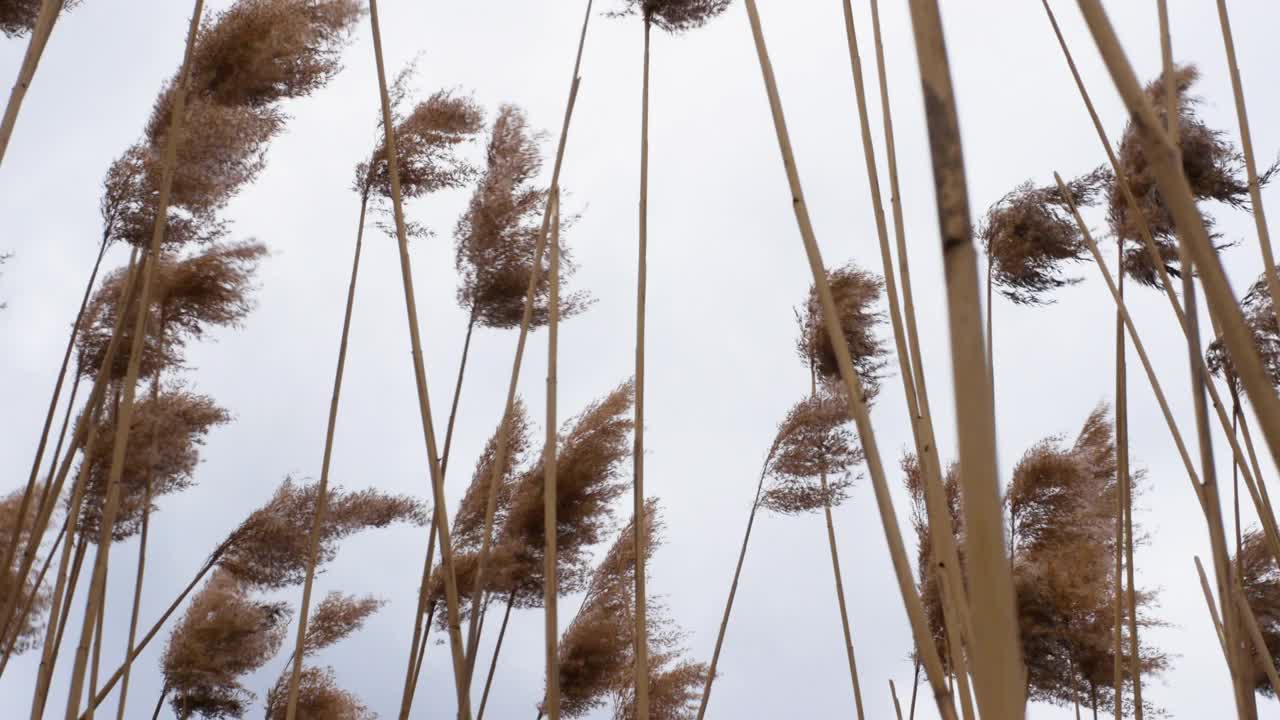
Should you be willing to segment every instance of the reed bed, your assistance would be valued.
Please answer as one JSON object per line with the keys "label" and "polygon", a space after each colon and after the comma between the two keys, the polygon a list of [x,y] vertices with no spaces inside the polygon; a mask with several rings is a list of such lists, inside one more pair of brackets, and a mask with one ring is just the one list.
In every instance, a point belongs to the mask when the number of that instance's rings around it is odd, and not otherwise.
{"label": "reed bed", "polygon": [[[405,525],[427,537],[399,702],[401,720],[428,706],[478,720],[514,695],[512,627],[540,609],[542,686],[524,710],[556,720],[605,713],[618,720],[704,720],[713,694],[753,698],[770,689],[723,654],[753,535],[783,526],[781,518],[823,513],[855,715],[915,718],[920,672],[943,720],[1027,718],[1032,702],[1138,720],[1169,715],[1158,679],[1179,661],[1154,630],[1173,625],[1137,564],[1160,522],[1138,502],[1166,488],[1144,465],[1180,462],[1204,519],[1213,571],[1194,561],[1231,684],[1237,717],[1252,720],[1280,690],[1280,533],[1253,433],[1280,459],[1280,288],[1261,196],[1278,167],[1258,164],[1226,2],[1216,3],[1240,142],[1208,123],[1202,108],[1219,97],[1193,62],[1175,63],[1169,2],[1156,3],[1162,72],[1141,84],[1100,2],[1077,1],[1128,115],[1112,143],[1048,0],[1042,4],[1108,161],[1067,181],[1028,180],[999,195],[973,223],[957,96],[939,2],[910,0],[938,223],[931,249],[943,262],[936,284],[945,305],[956,437],[939,448],[921,340],[932,329],[917,315],[906,220],[879,3],[869,2],[879,94],[868,93],[857,32],[862,7],[841,2],[870,210],[845,265],[825,264],[805,195],[757,0],[742,0],[811,283],[796,310],[795,355],[810,377],[767,440],[711,655],[705,662],[688,651],[709,630],[676,618],[656,557],[666,529],[660,502],[646,490],[646,456],[671,450],[645,447],[647,354],[651,105],[655,78],[653,31],[682,36],[739,11],[733,0],[620,0],[602,14],[639,20],[642,38],[634,374],[565,419],[560,399],[594,359],[567,355],[566,324],[596,304],[613,308],[612,287],[578,287],[579,256],[567,243],[587,206],[561,185],[594,2],[587,0],[556,149],[529,110],[509,101],[487,108],[460,87],[418,94],[415,63],[388,79],[375,0],[238,0],[211,12],[195,0],[179,69],[163,83],[138,137],[106,169],[98,210],[102,233],[24,480],[0,499],[0,682],[13,657],[35,665],[30,717],[94,718],[117,693],[116,719],[137,716],[139,675],[159,679],[152,717],[371,720],[385,698],[356,694],[334,648],[368,629],[389,600],[359,587],[318,587],[348,540],[363,531]],[[307,98],[330,84],[367,13],[380,98],[376,136],[353,173],[359,211],[317,479],[283,478],[269,499],[221,537],[155,619],[142,610],[156,593],[149,553],[175,539],[153,521],[179,494],[210,480],[201,463],[223,429],[244,412],[198,390],[205,343],[251,321],[269,245],[235,237],[228,210],[266,171],[272,144]],[[403,298],[430,502],[380,487],[347,491],[331,472],[358,286],[386,281],[359,277],[369,224],[393,238]],[[1078,425],[1055,418],[1008,469],[997,466],[996,424],[1032,419],[996,417],[995,365],[1025,349],[994,338],[996,301],[1059,313],[1092,260],[1116,306],[1114,389]],[[909,703],[891,678],[889,699],[862,693],[885,670],[857,659],[853,632],[885,620],[854,613],[845,577],[856,578],[858,596],[877,590],[864,547],[841,563],[836,510],[868,499],[872,495],[912,640],[905,650],[916,671]],[[422,329],[412,261],[441,235],[433,197],[448,190],[469,194],[451,228],[455,301],[467,324],[442,439],[429,400],[426,350],[452,349]],[[460,458],[472,411],[461,402],[470,357],[486,335],[518,331],[501,414],[474,458]],[[30,40],[0,131],[0,160],[54,24],[76,1],[0,1],[0,34]],[[1237,295],[1222,259],[1234,244],[1221,212],[1251,212],[1263,263],[1258,279]],[[1154,457],[1130,441],[1131,406],[1150,397],[1158,405],[1178,459]],[[540,429],[519,391],[530,332],[547,328],[547,369]],[[1171,346],[1132,316],[1145,286],[1164,294],[1177,322]],[[105,602],[121,546],[139,543],[129,615]],[[1154,356],[1185,344],[1192,409],[1185,412]],[[1220,430],[1232,453],[1235,531],[1232,553],[1214,444]],[[454,686],[427,672],[427,647],[448,642]],[[901,382],[908,429],[879,410],[882,390]],[[895,430],[910,432],[896,468],[885,466],[883,441]],[[474,461],[469,484],[446,494],[447,467]],[[1128,347],[1137,353],[1147,384],[1129,387]],[[1257,524],[1246,528],[1236,479],[1242,477]],[[729,453],[709,426],[698,452]],[[157,668],[136,662],[164,632]],[[128,628],[122,660],[110,645],[115,627]],[[871,104],[879,101],[883,147],[876,149]],[[792,692],[794,712],[814,714],[805,692]],[[482,687],[475,676],[483,647],[491,647]],[[715,272],[693,268],[697,283],[723,282]],[[905,539],[893,495],[907,500]],[[127,266],[103,265],[115,251],[130,254]],[[878,249],[879,275],[858,264]],[[67,632],[77,636],[71,656],[59,659]],[[746,404],[762,395],[743,385],[736,398]],[[681,407],[710,411],[692,392]],[[1117,242],[1109,265],[1098,242]],[[65,680],[66,706],[49,694]]]}

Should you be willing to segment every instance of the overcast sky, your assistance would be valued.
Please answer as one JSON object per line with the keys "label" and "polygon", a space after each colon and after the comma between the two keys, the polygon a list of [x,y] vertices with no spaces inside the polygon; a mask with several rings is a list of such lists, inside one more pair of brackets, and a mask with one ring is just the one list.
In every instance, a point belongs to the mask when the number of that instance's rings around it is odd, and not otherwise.
{"label": "overcast sky", "polygon": [[[667,543],[652,559],[650,589],[665,597],[696,659],[709,659],[760,464],[782,414],[809,389],[806,371],[794,354],[794,310],[811,282],[794,220],[744,8],[740,2],[708,27],[675,39],[655,32],[653,47],[646,463],[647,487],[662,500]],[[231,410],[236,419],[210,436],[194,489],[164,499],[153,522],[141,623],[156,618],[219,540],[287,476],[317,477],[358,205],[349,187],[354,165],[369,152],[379,98],[367,20],[359,26],[341,74],[314,96],[288,104],[289,128],[272,144],[265,173],[228,208],[235,238],[258,238],[273,252],[259,273],[258,307],[244,325],[191,349],[189,383]],[[108,164],[139,136],[158,88],[180,63],[189,3],[88,0],[57,24],[0,172],[0,250],[15,253],[0,277],[0,464],[5,492],[24,482],[69,326],[97,248],[100,183]],[[589,31],[580,96],[564,168],[565,206],[583,214],[569,239],[580,268],[573,286],[591,292],[597,304],[561,328],[559,411],[566,418],[632,374],[642,23],[595,15]],[[942,3],[975,217],[1018,182],[1079,174],[1106,161],[1039,4],[1031,0]],[[854,713],[822,517],[761,517],[746,563],[709,713],[713,717],[851,717]],[[504,101],[526,107],[536,127],[559,130],[584,0],[385,1],[381,9],[388,68],[396,69],[421,52],[420,91],[460,87],[493,112]],[[827,263],[880,269],[839,0],[759,0],[815,228]],[[1143,695],[1177,718],[1223,717],[1230,702],[1230,682],[1207,617],[1191,557],[1210,555],[1204,523],[1146,380],[1131,360],[1130,451],[1151,482],[1134,515],[1151,539],[1137,554],[1138,584],[1159,593],[1161,627],[1141,636],[1173,656],[1169,671],[1148,683]],[[999,454],[1003,480],[1031,443],[1058,432],[1074,435],[1090,410],[1113,395],[1114,308],[1095,266],[1080,264],[1081,284],[1058,293],[1056,305],[1025,310],[998,299],[995,311]],[[366,244],[333,463],[334,483],[429,496],[395,242],[375,232]],[[906,2],[881,2],[911,264],[940,450],[954,458],[956,434],[941,263],[921,97]],[[384,717],[396,716],[426,532],[399,527],[354,537],[317,582],[317,590],[374,593],[391,601],[362,631],[324,654],[342,684]],[[868,718],[892,717],[888,679],[907,697],[911,687],[910,635],[868,480],[834,514]],[[442,428],[467,318],[455,303],[452,230],[469,190],[415,200],[406,212],[438,234],[411,247],[436,424]],[[482,329],[474,340],[449,486],[450,510],[501,413],[516,333]],[[1280,89],[1268,76],[1277,15],[1269,3],[1236,1],[1231,6],[1257,152],[1264,161],[1280,152]],[[1199,65],[1206,121],[1238,137],[1225,58],[1212,3],[1172,3],[1175,57]],[[514,613],[489,712],[496,718],[533,716],[542,688],[542,613]],[[1176,415],[1191,441],[1192,418],[1185,351],[1166,301],[1154,291],[1135,290],[1130,304]],[[1118,138],[1126,115],[1073,2],[1054,5],[1109,132]],[[901,522],[908,515],[895,460],[912,442],[895,362],[872,414]],[[1108,8],[1141,78],[1155,77],[1160,64],[1155,2],[1111,2]],[[132,540],[113,552],[103,668],[114,668],[124,653],[136,549]],[[1241,244],[1223,256],[1238,293],[1255,279],[1262,266],[1250,218],[1216,207],[1221,231]],[[454,703],[447,647],[432,645],[414,717],[452,718]],[[149,713],[161,688],[158,661],[167,631],[141,657],[132,681],[130,718]],[[27,653],[0,679],[0,708],[17,717],[27,709],[39,653]],[[533,418],[543,419],[546,334],[532,336],[520,385]],[[879,158],[884,166],[868,2],[855,1]],[[0,77],[16,74],[26,42],[0,42]],[[246,683],[261,697],[282,668],[285,653]],[[65,698],[65,661],[49,703],[59,713]],[[1036,705],[1030,718],[1068,718],[1071,710]],[[1259,699],[1261,717],[1280,718],[1276,701]],[[560,602],[562,627],[571,619],[578,597]],[[926,687],[916,717],[936,716]],[[1219,441],[1220,476],[1230,477],[1229,455]]]}

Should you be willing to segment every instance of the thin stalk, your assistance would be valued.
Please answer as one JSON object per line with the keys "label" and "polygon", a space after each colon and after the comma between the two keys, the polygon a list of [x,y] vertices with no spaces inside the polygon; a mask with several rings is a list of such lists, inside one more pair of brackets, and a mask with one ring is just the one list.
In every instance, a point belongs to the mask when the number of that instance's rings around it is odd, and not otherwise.
{"label": "thin stalk", "polygon": [[[824,501],[826,524],[838,602],[840,612],[845,645],[858,720],[865,718],[864,713],[849,619],[840,568],[832,515],[829,501]],[[825,499],[827,491],[827,484],[824,472],[821,479]]]}
{"label": "thin stalk", "polygon": [[469,319],[460,361],[450,412],[446,426],[445,440],[441,457],[441,468],[442,474],[446,474],[459,402],[473,331],[477,321],[477,308],[473,307]]}
{"label": "thin stalk", "polygon": [[135,393],[153,290],[155,267],[159,263],[167,225],[167,217],[187,97],[187,87],[193,49],[201,18],[204,0],[196,0],[189,25],[182,67],[174,89],[173,111],[162,162],[162,173],[154,226],[147,257],[151,260],[143,267],[137,316],[127,370],[123,381],[123,393],[115,434],[107,493],[102,515],[99,542],[89,589],[84,624],[72,672],[65,720],[78,718],[88,646],[88,632],[92,616],[102,602],[106,586],[107,555],[120,502],[121,482],[131,426]]}
{"label": "thin stalk", "polygon": [[[862,68],[852,7],[849,0],[844,0],[843,4],[846,33],[854,82],[865,163],[870,190],[889,304],[889,311],[908,411],[912,419],[913,438],[922,469],[932,479],[927,482],[936,489],[941,487],[941,476],[932,474],[938,467],[932,458],[924,458],[929,452],[928,444],[921,441],[922,430],[918,421],[921,417],[919,394],[907,345],[899,303],[878,172],[871,132]],[[944,602],[964,608],[957,613],[966,621],[955,626],[956,633],[967,624],[968,612],[964,598],[946,597]],[[955,551],[948,518],[945,524],[938,524],[938,529],[951,537],[950,550]],[[939,493],[932,493],[935,502],[925,502],[936,510],[941,497]],[[895,220],[901,220],[895,189],[894,208]],[[949,557],[946,542],[938,544],[943,551],[943,557]],[[953,587],[963,587],[957,570]],[[878,55],[883,54],[879,42],[877,17],[876,26]],[[905,263],[905,249],[900,247],[899,255]],[[890,120],[886,120],[886,126],[891,136]],[[952,642],[962,644],[958,635]],[[958,569],[959,565],[957,557],[953,564]],[[930,428],[927,433],[930,438],[933,432]]]}
{"label": "thin stalk", "polygon": [[[146,648],[181,604],[208,572],[214,568],[221,557],[231,546],[234,538],[230,538],[216,548],[199,571],[142,638],[134,649],[125,659],[120,667],[116,669],[93,699],[89,710],[95,708],[103,702],[123,675],[126,670]],[[86,716],[82,715],[81,720]]]}
{"label": "thin stalk", "polygon": [[[974,720],[976,716],[973,705],[966,661],[965,645],[957,640],[960,638],[959,622],[950,603],[943,603],[943,611],[944,631],[948,640],[948,651],[950,666],[957,680],[962,716],[966,720]],[[948,596],[953,594],[946,572],[936,571],[936,575],[943,594]]]}
{"label": "thin stalk", "polygon": [[913,673],[913,689],[911,697],[908,720],[914,720],[914,717],[919,686],[919,677],[921,666],[917,658]]}
{"label": "thin stalk", "polygon": [[903,716],[901,706],[898,699],[896,688],[892,679],[887,682],[889,682],[891,697],[892,698],[895,712],[896,720],[903,720]]}
{"label": "thin stalk", "polygon": [[[94,629],[93,648],[90,671],[90,679],[88,689],[90,699],[96,694],[98,685],[100,665],[101,648],[103,640],[106,598],[104,594],[102,601],[98,603]],[[91,707],[84,715],[91,720],[94,716],[94,711]],[[109,556],[110,546],[107,550],[109,567]]]}
{"label": "thin stalk", "polygon": [[[505,405],[495,447],[495,460],[488,487],[482,539],[477,561],[476,582],[472,597],[472,607],[477,607],[484,584],[496,510],[497,492],[509,449],[509,420],[512,415],[523,354],[532,317],[534,297],[540,279],[542,262],[551,218],[551,205],[549,201],[544,211],[542,226],[535,243],[532,267],[524,303],[524,307]],[[549,187],[558,189],[567,140],[581,78],[579,73],[593,2],[588,0],[581,30],[569,93]],[[477,652],[478,644],[474,613],[469,627],[467,654],[470,659]],[[445,515],[441,514],[441,522],[447,522]],[[468,673],[466,680],[469,688],[470,677]]]}
{"label": "thin stalk", "polygon": [[634,653],[635,714],[638,720],[649,720],[649,674],[647,620],[646,560],[647,550],[644,507],[645,333],[647,282],[647,247],[650,96],[651,40],[651,19],[646,11],[644,26],[641,140],[638,261],[637,268],[636,321],[633,487],[634,546],[636,559],[634,576],[635,594],[634,627],[633,631]]}
{"label": "thin stalk", "polygon": [[[466,679],[466,669],[459,623],[458,596],[447,517],[447,511],[432,419],[413,284],[411,265],[407,245],[397,153],[389,149],[387,160],[398,246],[416,389],[423,434],[427,450],[446,595],[447,615],[460,720],[470,720],[471,716]],[[386,148],[396,149],[395,132],[386,80],[376,0],[369,0],[369,11],[380,94]]]}
{"label": "thin stalk", "polygon": [[793,208],[808,262],[823,309],[824,322],[838,361],[851,411],[866,455],[868,471],[873,483],[878,508],[902,597],[908,613],[917,645],[924,657],[924,664],[943,720],[956,720],[954,705],[944,683],[942,667],[933,643],[920,599],[915,590],[911,567],[907,556],[866,405],[860,399],[864,397],[861,383],[854,370],[851,357],[838,323],[838,315],[806,206],[774,74],[765,43],[755,0],[746,0],[746,6],[781,154],[790,187]]}
{"label": "thin stalk", "polygon": [[704,719],[712,688],[733,604],[736,594],[755,517],[758,510],[767,468],[772,458],[772,449],[762,469],[738,558],[710,663],[708,669],[696,720]]}
{"label": "thin stalk", "polygon": [[58,581],[50,611],[50,621],[46,630],[46,638],[32,703],[32,720],[42,718],[49,690],[50,682],[62,641],[87,547],[83,534],[76,545],[74,558],[71,562],[70,578],[68,583],[66,557],[72,543],[64,544],[64,556],[60,566]]}
{"label": "thin stalk", "polygon": [[337,418],[357,284],[367,204],[367,191],[362,197],[358,228],[346,301],[328,417],[316,503],[308,540],[308,551],[302,599],[299,608],[297,629],[288,692],[286,720],[293,720],[296,716],[307,626],[319,544],[328,503],[328,485]]}
{"label": "thin stalk", "polygon": [[[1130,315],[1109,270],[1107,269],[1097,245],[1074,204],[1068,196],[1068,205],[1072,211],[1078,226],[1113,297],[1146,373],[1153,392],[1165,418],[1167,426],[1183,461],[1187,474],[1197,498],[1204,507],[1205,501],[1199,475],[1191,460],[1187,449],[1146,351]],[[1066,188],[1060,177],[1055,173],[1061,191],[1065,193]]]}
{"label": "thin stalk", "polygon": [[1264,275],[1275,311],[1280,312],[1280,281],[1277,277],[1274,258],[1262,199],[1250,129],[1228,11],[1224,0],[1218,0],[1217,6],[1231,80],[1241,137],[1241,147],[1244,158],[1249,186],[1252,213],[1254,217],[1264,266]]}
{"label": "thin stalk", "polygon": [[[1115,333],[1115,413],[1116,435],[1117,487],[1116,501],[1113,594],[1113,673],[1114,707],[1118,715],[1122,712],[1123,670],[1124,580],[1123,571],[1126,561],[1125,547],[1127,510],[1129,499],[1129,480],[1127,429],[1127,403],[1124,314],[1117,310]],[[1117,242],[1117,299],[1118,307],[1124,302],[1124,242]]]}
{"label": "thin stalk", "polygon": [[1012,579],[1007,563],[996,463],[995,420],[989,366],[982,347],[982,327],[975,249],[973,244],[963,157],[954,93],[937,0],[911,0],[910,7],[923,89],[925,97],[948,298],[956,409],[959,418],[959,452],[965,529],[966,565],[970,581],[972,624],[983,631],[969,636],[979,713],[989,720],[1024,717],[1025,703],[1022,663]]}
{"label": "thin stalk", "polygon": [[[1239,478],[1240,462],[1233,456],[1232,478],[1233,482],[1232,498],[1233,502],[1234,529],[1237,563],[1237,572],[1239,572],[1240,551],[1242,550],[1242,531],[1239,495]],[[1241,413],[1239,404],[1238,393],[1232,388],[1233,405],[1232,410],[1233,436],[1239,437],[1238,423]]]}
{"label": "thin stalk", "polygon": [[64,4],[64,0],[44,0],[31,35],[24,58],[14,85],[0,125],[0,163],[2,161],[14,128],[21,105],[32,82],[40,59],[46,46],[57,18]]}
{"label": "thin stalk", "polygon": [[[549,277],[548,368],[546,383],[546,437],[543,456],[544,474],[544,609],[547,706],[551,720],[560,720],[560,689],[558,665],[557,572],[557,447],[558,443],[557,402],[559,310],[560,290],[559,187],[551,188],[552,220]],[[503,630],[507,624],[504,617]]]}
{"label": "thin stalk", "polygon": [[494,677],[499,656],[503,643],[515,595],[513,591],[508,597],[503,619],[493,653],[476,719],[483,720],[484,713]]}
{"label": "thin stalk", "polygon": [[993,259],[989,251],[986,260],[985,302],[986,320],[986,352],[990,382],[992,389],[994,407],[994,354],[993,337],[994,333],[993,312]]}
{"label": "thin stalk", "polygon": [[165,699],[169,691],[167,683],[162,689],[162,691],[158,699],[152,716],[152,720],[157,720]]}
{"label": "thin stalk", "polygon": [[[102,241],[69,336],[51,397],[27,483],[18,511],[19,522],[15,523],[0,561],[0,568],[7,572],[12,568],[14,557],[34,493],[37,478],[74,346],[88,301],[103,259],[108,243],[105,236]],[[0,637],[4,636],[9,628],[12,610],[6,610],[3,616],[4,622],[0,624]],[[68,417],[74,404],[74,395],[81,377],[77,372],[73,385],[73,390],[67,411]],[[42,507],[49,494],[49,485],[46,481],[41,503]],[[15,579],[19,587],[25,578],[25,570],[21,576]],[[60,453],[55,450],[52,461],[55,466]],[[3,144],[0,142],[0,156],[3,156]],[[61,447],[61,433],[57,447]],[[46,5],[52,4],[52,0],[47,0]],[[65,435],[66,420],[62,431]]]}
{"label": "thin stalk", "polygon": [[[428,645],[428,633],[424,632],[417,651],[417,655],[412,682],[410,701],[411,702],[419,681],[424,662],[426,652]],[[433,602],[426,615],[425,627],[429,630],[437,605]]]}
{"label": "thin stalk", "polygon": [[925,376],[912,290],[899,183],[891,107],[877,0],[871,0],[871,11],[889,179],[891,204],[894,222],[896,247],[900,266],[904,313],[919,414],[915,417],[918,455],[925,480],[925,499],[932,543],[940,550],[942,559],[938,564],[949,575],[954,592],[951,597],[943,596],[942,601],[952,603],[960,620],[960,625],[964,635],[973,636],[973,627],[950,516],[946,503]]}

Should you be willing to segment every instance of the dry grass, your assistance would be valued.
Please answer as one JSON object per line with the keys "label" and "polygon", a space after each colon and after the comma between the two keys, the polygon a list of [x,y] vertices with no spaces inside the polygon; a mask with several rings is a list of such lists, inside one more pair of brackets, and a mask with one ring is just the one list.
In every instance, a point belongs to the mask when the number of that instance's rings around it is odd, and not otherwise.
{"label": "dry grass", "polygon": [[[1249,606],[1253,612],[1269,651],[1273,657],[1280,657],[1280,572],[1268,548],[1263,533],[1257,530],[1251,530],[1245,533],[1241,549],[1233,564],[1239,568],[1239,579]],[[1254,652],[1255,664],[1249,677],[1249,681],[1255,690],[1269,696],[1274,696],[1267,674],[1261,664],[1261,656]]]}
{"label": "dry grass", "polygon": [[[378,716],[361,703],[355,695],[339,687],[333,669],[328,667],[305,667],[300,674],[298,697],[296,704],[296,717],[308,720],[375,720]],[[285,720],[287,716],[287,674],[268,694],[265,714],[266,720]]]}
{"label": "dry grass", "polygon": [[794,405],[779,426],[766,470],[768,480],[759,502],[761,507],[785,515],[801,514],[840,504],[846,499],[855,479],[853,469],[866,459],[853,428],[845,398],[837,389],[823,385],[820,391]]}
{"label": "dry grass", "polygon": [[[43,0],[0,0],[0,32],[9,38],[17,38],[25,35],[34,29]],[[80,0],[64,0],[62,11],[64,12],[79,4]]]}
{"label": "dry grass", "polygon": [[[43,616],[48,609],[52,599],[48,589],[44,586],[36,587],[35,580],[29,577],[19,580],[15,568],[0,568],[0,606],[4,605],[15,595],[27,599],[35,592],[31,608],[16,628],[9,628],[4,639],[6,646],[10,638],[14,638],[13,654],[19,654],[38,646],[44,631]],[[23,493],[20,489],[0,499],[0,536],[6,544],[16,533],[18,544],[12,551],[15,556],[31,542],[30,528],[34,525],[38,512],[36,504],[29,504],[25,517],[19,517]]]}

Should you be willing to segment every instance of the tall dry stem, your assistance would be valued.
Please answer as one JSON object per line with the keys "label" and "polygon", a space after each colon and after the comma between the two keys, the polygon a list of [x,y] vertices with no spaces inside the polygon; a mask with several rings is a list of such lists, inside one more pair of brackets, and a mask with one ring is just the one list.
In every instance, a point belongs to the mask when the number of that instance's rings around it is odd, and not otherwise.
{"label": "tall dry stem", "polygon": [[804,200],[773,70],[764,41],[758,10],[754,0],[746,0],[746,6],[778,141],[791,192],[792,204],[817,293],[820,298],[829,339],[835,350],[850,409],[865,451],[880,514],[899,586],[917,644],[922,647],[926,669],[943,720],[955,720],[955,709],[944,681],[941,663],[932,644],[927,641],[929,633],[923,610],[912,581],[910,568],[866,406],[863,401],[864,393],[838,322],[838,315]]}

